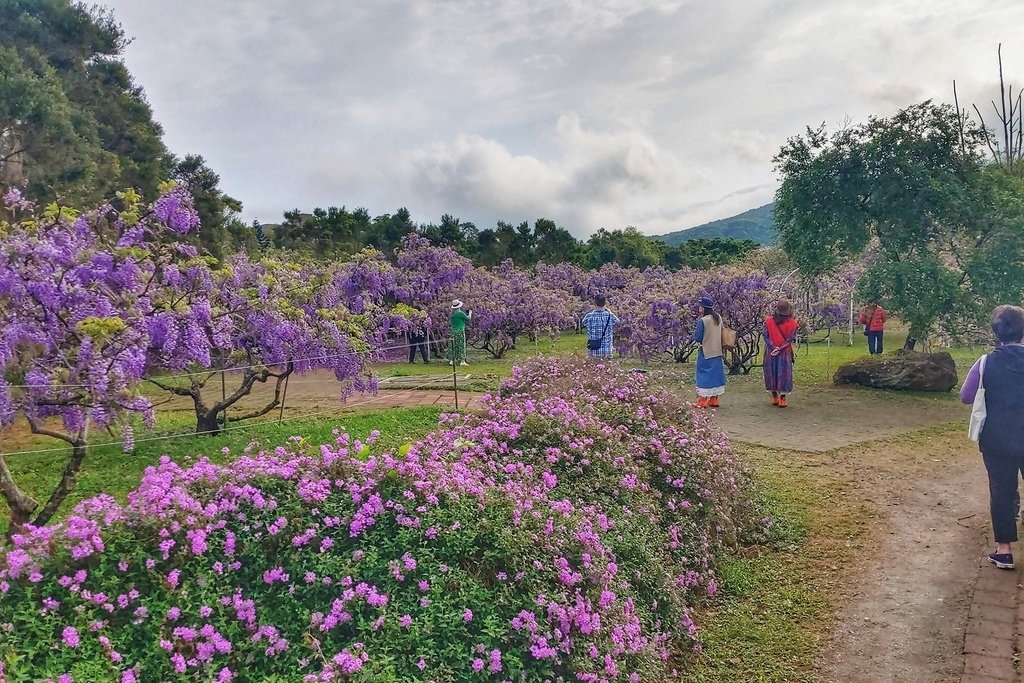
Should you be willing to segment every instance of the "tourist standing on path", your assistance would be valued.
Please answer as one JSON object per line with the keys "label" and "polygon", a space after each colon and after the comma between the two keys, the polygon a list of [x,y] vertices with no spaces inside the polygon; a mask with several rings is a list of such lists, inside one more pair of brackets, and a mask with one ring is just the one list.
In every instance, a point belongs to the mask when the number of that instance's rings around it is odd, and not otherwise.
{"label": "tourist standing on path", "polygon": [[991,325],[997,347],[976,362],[969,372],[960,393],[961,401],[972,405],[975,400],[984,401],[985,417],[978,441],[989,480],[991,518],[996,549],[988,558],[999,569],[1014,569],[1011,543],[1018,541],[1016,521],[1017,512],[1018,474],[1024,466],[1024,345],[1024,309],[1016,306],[1001,306],[995,309]]}
{"label": "tourist standing on path", "polygon": [[773,405],[783,408],[788,407],[787,396],[792,392],[794,357],[793,344],[797,336],[798,324],[794,318],[792,305],[784,299],[777,302],[774,314],[766,319],[763,327],[762,334],[766,344],[764,363],[764,376],[766,390],[772,393]]}
{"label": "tourist standing on path", "polygon": [[456,299],[452,304],[451,324],[452,338],[452,359],[449,364],[465,366],[468,365],[466,358],[467,347],[465,327],[472,317],[472,312],[463,311],[463,301]]}
{"label": "tourist standing on path", "polygon": [[417,351],[421,354],[424,364],[429,364],[427,337],[425,321],[419,320],[411,323],[412,327],[406,332],[409,345],[409,363],[415,363],[415,358]]}
{"label": "tourist standing on path", "polygon": [[695,381],[698,398],[696,408],[718,408],[720,404],[720,396],[724,394],[726,381],[723,352],[723,322],[721,316],[713,308],[714,304],[710,298],[705,297],[700,300],[703,315],[697,322],[693,339],[700,344],[696,365],[696,376]]}
{"label": "tourist standing on path", "polygon": [[885,309],[878,305],[873,303],[864,308],[860,316],[860,324],[864,326],[864,331],[867,338],[869,353],[872,355],[879,355],[883,353],[883,340],[886,317]]}
{"label": "tourist standing on path", "polygon": [[595,309],[585,315],[582,320],[582,326],[587,330],[588,336],[587,348],[589,357],[610,358],[613,354],[613,336],[615,326],[619,323],[619,319],[606,308],[607,301],[605,295],[599,294],[594,297]]}

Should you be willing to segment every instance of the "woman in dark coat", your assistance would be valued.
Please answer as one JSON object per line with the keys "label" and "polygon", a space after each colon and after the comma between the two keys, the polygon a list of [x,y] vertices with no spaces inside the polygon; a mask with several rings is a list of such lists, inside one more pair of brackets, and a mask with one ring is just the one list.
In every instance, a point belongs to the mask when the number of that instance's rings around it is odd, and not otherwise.
{"label": "woman in dark coat", "polygon": [[[977,361],[970,370],[960,393],[961,401],[972,405],[976,399],[985,401],[986,416],[978,441],[989,479],[991,518],[996,549],[988,558],[999,569],[1014,569],[1011,543],[1018,541],[1016,521],[1018,502],[1018,474],[1024,466],[1024,309],[1016,306],[1000,306],[995,310],[991,324],[997,348]],[[983,398],[978,395],[979,385],[984,387]]]}

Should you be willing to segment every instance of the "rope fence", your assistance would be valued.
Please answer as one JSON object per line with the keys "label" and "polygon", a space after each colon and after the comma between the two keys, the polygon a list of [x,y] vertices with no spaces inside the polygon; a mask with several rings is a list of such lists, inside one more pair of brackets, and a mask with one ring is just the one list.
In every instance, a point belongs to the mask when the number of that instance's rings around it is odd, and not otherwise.
{"label": "rope fence", "polygon": [[[332,408],[268,420],[262,420],[254,419],[241,424],[226,426],[215,432],[197,432],[193,431],[135,439],[134,444],[149,443],[187,438],[205,434],[215,435],[242,430],[286,423],[297,420],[328,416],[337,416],[339,410],[348,410],[369,404],[380,403],[380,395],[375,395],[370,398],[352,403],[343,403]],[[5,457],[63,452],[68,450],[69,446],[8,452],[2,453]],[[401,387],[401,391],[417,391],[436,384],[439,377],[447,378],[447,375],[432,375],[423,382],[409,387]],[[122,440],[112,440],[96,443],[90,443],[88,448],[100,448],[110,446],[122,446]],[[458,401],[456,394],[456,406]]]}
{"label": "rope fence", "polygon": [[[295,364],[309,362],[356,356],[370,356],[396,350],[409,348],[408,342],[391,346],[374,348],[364,351],[345,351],[317,356],[289,359],[278,362],[265,362],[242,366],[235,366],[220,368],[210,368],[195,372],[153,376],[153,378],[161,381],[188,378],[211,374],[242,371],[267,367],[276,367],[291,363]],[[5,386],[10,389],[28,389],[87,388],[93,385],[82,383],[60,383],[58,384],[9,384]],[[438,339],[432,338],[431,343],[446,343],[450,340],[450,336]]]}

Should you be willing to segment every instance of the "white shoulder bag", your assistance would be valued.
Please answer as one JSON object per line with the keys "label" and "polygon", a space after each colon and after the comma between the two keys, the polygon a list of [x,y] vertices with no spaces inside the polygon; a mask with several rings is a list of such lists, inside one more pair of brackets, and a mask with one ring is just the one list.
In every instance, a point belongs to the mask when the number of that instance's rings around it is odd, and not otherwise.
{"label": "white shoulder bag", "polygon": [[972,441],[978,442],[986,420],[987,414],[984,383],[984,374],[987,355],[980,358],[979,373],[979,381],[977,391],[973,402],[968,431],[968,435]]}

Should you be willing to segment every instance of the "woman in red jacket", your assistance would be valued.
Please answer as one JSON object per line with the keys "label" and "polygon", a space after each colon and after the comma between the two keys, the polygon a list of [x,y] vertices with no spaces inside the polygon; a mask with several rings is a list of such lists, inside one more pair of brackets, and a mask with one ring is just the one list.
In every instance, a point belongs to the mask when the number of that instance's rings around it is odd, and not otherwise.
{"label": "woman in red jacket", "polygon": [[869,353],[874,355],[883,353],[883,341],[884,329],[886,318],[885,310],[880,306],[876,304],[869,304],[862,312],[860,316],[860,324],[864,326],[864,331],[868,341]]}

